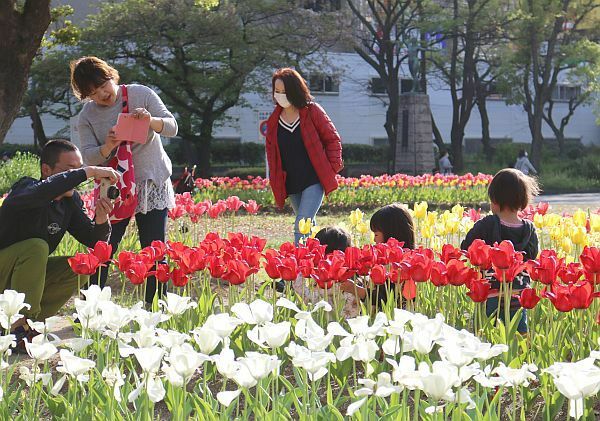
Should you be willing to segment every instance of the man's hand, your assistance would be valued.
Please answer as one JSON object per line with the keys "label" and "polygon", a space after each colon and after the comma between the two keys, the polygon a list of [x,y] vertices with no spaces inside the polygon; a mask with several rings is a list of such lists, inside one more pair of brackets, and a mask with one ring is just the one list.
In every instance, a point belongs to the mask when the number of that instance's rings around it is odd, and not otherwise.
{"label": "man's hand", "polygon": [[103,224],[107,222],[110,214],[114,208],[112,201],[106,198],[100,198],[96,203],[95,216],[95,220],[96,224]]}
{"label": "man's hand", "polygon": [[115,170],[109,167],[88,166],[84,168],[86,172],[86,177],[91,178],[100,179],[105,178],[110,180],[111,184],[115,184],[120,178],[120,174]]}

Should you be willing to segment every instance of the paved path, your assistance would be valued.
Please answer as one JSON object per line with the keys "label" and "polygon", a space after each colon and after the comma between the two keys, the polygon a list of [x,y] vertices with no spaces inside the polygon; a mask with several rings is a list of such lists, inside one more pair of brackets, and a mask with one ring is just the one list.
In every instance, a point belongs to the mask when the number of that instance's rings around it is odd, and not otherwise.
{"label": "paved path", "polygon": [[575,193],[571,194],[543,195],[536,198],[536,202],[547,202],[552,205],[564,205],[595,209],[600,207],[600,193]]}

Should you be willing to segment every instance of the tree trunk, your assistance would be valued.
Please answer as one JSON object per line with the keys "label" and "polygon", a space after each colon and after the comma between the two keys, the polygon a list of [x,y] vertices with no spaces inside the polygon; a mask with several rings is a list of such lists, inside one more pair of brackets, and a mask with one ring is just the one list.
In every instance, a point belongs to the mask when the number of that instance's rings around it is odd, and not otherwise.
{"label": "tree trunk", "polygon": [[494,149],[491,145],[490,133],[489,128],[490,123],[486,105],[486,99],[485,95],[479,94],[477,100],[477,105],[481,120],[482,138],[481,138],[483,150],[484,155],[487,162],[491,162],[493,158],[494,154]]}
{"label": "tree trunk", "polygon": [[[531,161],[536,170],[540,171],[541,166],[543,143],[542,125],[543,121],[543,104],[534,104],[530,119],[530,128],[532,136],[531,155]],[[535,99],[539,102],[539,97]]]}
{"label": "tree trunk", "polygon": [[31,126],[33,130],[34,138],[34,144],[40,151],[44,146],[48,140],[44,130],[43,123],[38,111],[37,105],[33,104],[30,107],[30,112]]}
{"label": "tree trunk", "polygon": [[196,148],[198,152],[198,162],[197,173],[200,177],[205,178],[212,176],[211,169],[211,152],[212,132],[214,121],[208,118],[203,120],[200,126],[200,136],[196,137],[193,139],[196,144]]}
{"label": "tree trunk", "polygon": [[453,172],[457,173],[462,171],[464,166],[463,157],[463,144],[464,132],[463,128],[458,125],[452,127],[451,132],[451,140],[452,158]]}
{"label": "tree trunk", "polygon": [[34,57],[40,45],[43,35],[50,23],[50,0],[27,0],[21,11],[15,10],[15,1],[3,0],[0,5],[0,145],[4,140],[5,136],[18,113],[22,98],[26,90],[29,71]]}
{"label": "tree trunk", "polygon": [[433,136],[433,140],[436,145],[437,145],[439,150],[441,151],[445,149],[446,149],[445,143],[444,143],[442,134],[441,133],[436,123],[432,112],[431,114],[432,128]]}

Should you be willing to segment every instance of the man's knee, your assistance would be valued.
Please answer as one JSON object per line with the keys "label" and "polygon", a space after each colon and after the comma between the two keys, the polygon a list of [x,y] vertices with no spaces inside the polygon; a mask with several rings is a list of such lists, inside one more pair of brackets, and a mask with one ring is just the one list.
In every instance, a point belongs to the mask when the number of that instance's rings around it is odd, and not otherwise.
{"label": "man's knee", "polygon": [[49,247],[47,242],[41,239],[37,238],[33,238],[24,240],[11,246],[18,250],[19,255],[23,257],[27,257],[31,258],[35,257],[39,257],[47,260],[49,252]]}

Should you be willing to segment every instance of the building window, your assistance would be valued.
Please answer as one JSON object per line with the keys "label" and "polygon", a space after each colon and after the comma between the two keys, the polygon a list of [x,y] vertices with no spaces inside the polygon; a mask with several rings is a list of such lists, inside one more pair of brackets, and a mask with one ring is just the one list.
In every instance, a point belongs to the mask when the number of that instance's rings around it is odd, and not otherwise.
{"label": "building window", "polygon": [[373,77],[375,78],[371,78],[369,84],[369,88],[372,94],[377,95],[385,95],[387,92],[384,84],[381,78],[377,77]]}
{"label": "building window", "polygon": [[413,79],[401,79],[400,82],[400,87],[401,93],[404,93],[411,92],[413,88]]}
{"label": "building window", "polygon": [[571,99],[575,99],[580,96],[581,92],[581,86],[575,86],[563,84],[557,84],[554,88],[552,95],[552,100],[557,101],[570,101]]}
{"label": "building window", "polygon": [[304,0],[303,4],[305,9],[309,9],[318,12],[332,12],[341,10],[341,0]]}
{"label": "building window", "polygon": [[311,74],[308,79],[309,79],[309,87],[312,93],[332,93],[339,94],[339,82],[337,77],[320,74]]}

